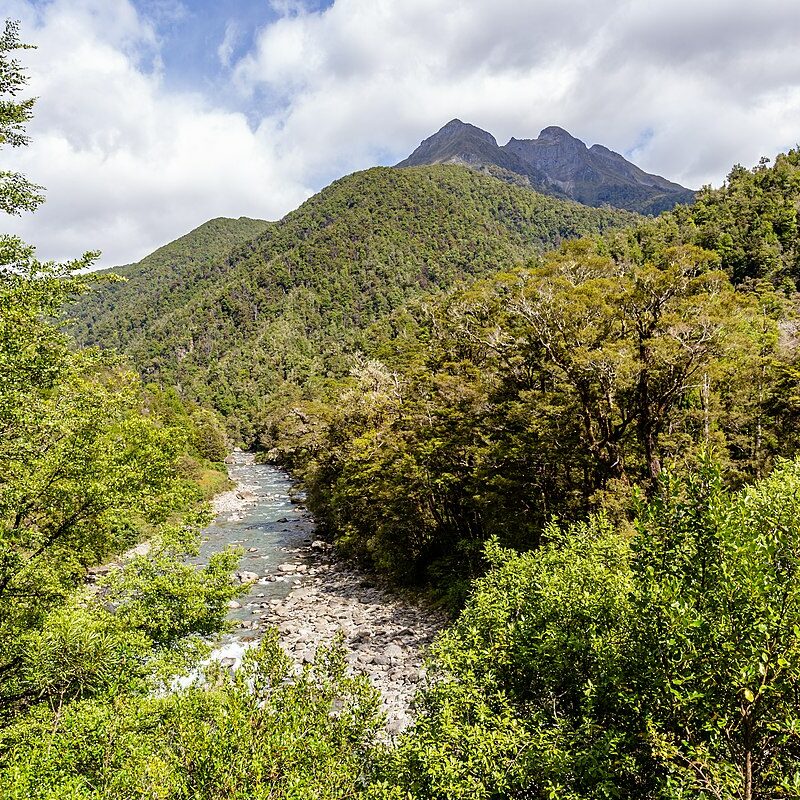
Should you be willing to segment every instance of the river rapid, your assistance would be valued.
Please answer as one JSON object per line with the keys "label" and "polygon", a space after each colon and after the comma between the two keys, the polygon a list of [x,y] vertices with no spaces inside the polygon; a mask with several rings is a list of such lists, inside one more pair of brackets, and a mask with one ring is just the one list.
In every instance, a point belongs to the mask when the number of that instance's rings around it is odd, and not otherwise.
{"label": "river rapid", "polygon": [[234,631],[224,635],[211,656],[231,668],[237,667],[243,654],[270,627],[278,628],[281,646],[299,667],[313,659],[316,649],[342,634],[351,671],[365,673],[380,692],[387,717],[387,732],[392,736],[406,727],[413,717],[412,702],[416,688],[424,679],[423,656],[426,648],[447,620],[436,610],[400,599],[363,572],[336,558],[329,545],[315,539],[315,524],[289,474],[273,466],[256,464],[251,453],[234,453],[228,471],[237,488],[214,499],[216,519],[204,532],[196,563],[205,563],[211,554],[232,544],[243,551],[237,578],[244,583],[253,582],[245,596],[232,605],[229,613]]}

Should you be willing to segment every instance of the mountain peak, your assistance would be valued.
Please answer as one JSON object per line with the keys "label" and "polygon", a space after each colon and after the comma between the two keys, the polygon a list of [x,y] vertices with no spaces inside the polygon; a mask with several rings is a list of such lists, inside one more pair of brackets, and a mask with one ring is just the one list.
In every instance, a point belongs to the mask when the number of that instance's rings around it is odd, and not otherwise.
{"label": "mountain peak", "polygon": [[491,151],[499,149],[497,143],[493,135],[482,129],[456,118],[447,123],[434,134],[422,141],[420,145],[408,158],[395,166],[404,167],[428,164],[453,162],[475,164],[484,162],[487,158],[491,159]]}
{"label": "mountain peak", "polygon": [[457,118],[454,118],[441,128],[432,138],[442,135],[450,135],[473,136],[481,140],[497,146],[496,140],[494,136],[486,131],[470,123],[466,123]]}
{"label": "mountain peak", "polygon": [[558,126],[549,126],[541,130],[538,138],[539,140],[550,141],[570,141],[584,143],[580,140],[574,137],[566,130]]}
{"label": "mountain peak", "polygon": [[594,145],[590,148],[563,128],[554,125],[543,128],[536,139],[511,139],[501,148],[492,134],[457,118],[444,125],[438,132],[424,140],[410,156],[395,166],[404,167],[440,163],[460,164],[548,194],[569,198],[590,206],[610,205],[642,213],[655,214],[681,203],[693,203],[693,191],[658,176],[647,173],[617,153],[602,145]]}

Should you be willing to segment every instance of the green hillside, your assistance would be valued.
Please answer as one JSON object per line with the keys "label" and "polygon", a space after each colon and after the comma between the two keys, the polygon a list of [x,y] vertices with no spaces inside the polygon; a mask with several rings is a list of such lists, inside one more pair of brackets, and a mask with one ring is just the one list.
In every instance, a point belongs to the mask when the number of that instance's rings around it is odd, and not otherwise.
{"label": "green hillside", "polygon": [[800,361],[797,332],[798,214],[800,199],[800,153],[794,150],[752,170],[735,168],[722,188],[700,192],[697,203],[633,225],[570,242],[519,269],[500,271],[408,307],[403,323],[376,325],[363,349],[366,357],[349,376],[278,420],[260,444],[304,478],[312,510],[344,549],[399,578],[448,587],[457,576],[481,574],[483,542],[493,538],[522,551],[539,545],[549,519],[580,520],[599,508],[615,516],[632,516],[633,486],[651,492],[664,468],[688,469],[711,448],[731,488],[769,474],[782,459],[797,455]]}
{"label": "green hillside", "polygon": [[[235,248],[226,260],[218,241],[203,268],[198,257],[176,271],[171,260],[154,255],[125,271],[129,284],[108,287],[73,311],[80,321],[76,332],[81,343],[121,347],[150,380],[179,385],[187,396],[216,406],[247,439],[253,432],[243,424],[252,419],[261,398],[284,382],[303,385],[310,379],[345,373],[348,367],[341,355],[362,343],[366,327],[420,292],[446,288],[463,279],[483,276],[499,268],[513,266],[567,239],[635,222],[636,216],[616,210],[591,208],[538,195],[456,166],[435,166],[399,171],[380,167],[340,179],[250,241]],[[189,236],[192,253],[197,242],[196,231]]]}
{"label": "green hillside", "polygon": [[105,348],[125,348],[143,332],[146,327],[164,313],[187,302],[208,283],[219,279],[228,270],[228,256],[235,247],[263,232],[271,224],[265,221],[241,217],[237,219],[217,218],[208,221],[187,234],[160,248],[137,263],[103,271],[124,277],[126,281],[106,285],[102,291],[81,300],[67,312],[77,318],[72,332],[78,340],[99,344]]}

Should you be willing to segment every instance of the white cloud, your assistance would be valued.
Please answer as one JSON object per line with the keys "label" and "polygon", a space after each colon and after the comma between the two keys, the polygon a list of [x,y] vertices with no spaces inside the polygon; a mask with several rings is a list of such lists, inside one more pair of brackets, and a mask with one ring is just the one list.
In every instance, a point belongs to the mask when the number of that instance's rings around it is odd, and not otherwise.
{"label": "white cloud", "polygon": [[231,63],[237,45],[241,38],[242,32],[240,27],[235,20],[230,20],[226,25],[223,38],[218,48],[217,52],[219,60],[223,67],[229,67]]}
{"label": "white cloud", "polygon": [[149,23],[138,16],[127,0],[58,0],[37,14],[26,4],[19,2],[16,16],[23,19],[23,37],[39,47],[22,55],[31,75],[30,92],[39,97],[29,132],[34,140],[29,147],[3,153],[4,161],[46,187],[47,201],[35,214],[12,220],[3,227],[38,245],[41,257],[63,259],[76,256],[87,249],[102,249],[104,265],[118,264],[137,259],[213,216],[280,217],[312,192],[284,168],[273,142],[251,131],[244,114],[211,108],[199,94],[182,94],[166,91],[157,67],[157,37]]}
{"label": "white cloud", "polygon": [[692,186],[720,182],[735,161],[753,164],[761,157],[795,145],[800,129],[800,47],[800,17],[794,0],[765,0],[758,4],[727,0],[657,0],[648,3],[616,0],[460,0],[406,0],[402,3],[371,0],[339,0],[327,11],[294,15],[262,30],[255,48],[235,68],[240,88],[252,91],[261,86],[288,96],[283,135],[299,150],[310,150],[307,165],[312,175],[330,163],[355,169],[382,151],[402,154],[455,115],[489,130],[500,140],[535,136],[542,127],[557,123],[591,144],[599,141],[621,152],[635,150],[641,166]]}
{"label": "white cloud", "polygon": [[144,0],[144,4],[148,17],[154,20],[157,24],[182,22],[190,16],[190,12],[187,6],[180,0]]}
{"label": "white cloud", "polygon": [[30,57],[33,91],[41,97],[32,131],[36,144],[19,154],[18,165],[48,188],[49,203],[21,228],[31,240],[39,239],[49,254],[66,255],[86,247],[103,247],[107,263],[132,259],[214,215],[278,217],[328,180],[355,169],[399,160],[447,120],[455,116],[490,130],[500,140],[535,136],[546,125],[559,124],[590,144],[598,141],[620,152],[633,152],[641,167],[691,186],[721,182],[733,162],[748,164],[797,144],[800,128],[800,23],[795,0],[651,0],[339,0],[322,12],[299,0],[273,0],[271,7],[282,16],[257,33],[252,50],[235,61],[239,32],[233,19],[218,37],[220,63],[230,66],[230,97],[238,97],[249,116],[213,108],[201,95],[174,94],[161,81],[158,30],[125,0],[56,0],[37,15],[28,0],[10,0],[41,49]]}

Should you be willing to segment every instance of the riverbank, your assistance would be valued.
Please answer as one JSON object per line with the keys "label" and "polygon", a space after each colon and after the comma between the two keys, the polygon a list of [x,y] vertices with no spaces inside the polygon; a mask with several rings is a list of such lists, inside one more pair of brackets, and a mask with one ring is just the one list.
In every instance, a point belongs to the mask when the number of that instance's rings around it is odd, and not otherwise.
{"label": "riverbank", "polygon": [[[210,486],[228,485],[233,484],[233,486],[215,494],[206,501],[210,503],[213,515],[226,514],[230,516],[241,515],[246,507],[256,501],[250,487],[238,485],[232,477],[228,467],[226,479],[220,480],[222,473],[214,469],[205,469],[199,482],[202,491],[214,491]],[[95,584],[98,579],[106,575],[112,570],[121,568],[128,561],[137,557],[145,556],[150,552],[152,544],[150,538],[144,540],[104,562],[88,568],[86,579],[89,584]],[[238,453],[236,457],[254,461],[252,454]],[[208,480],[209,473],[219,477],[214,480]]]}
{"label": "riverbank", "polygon": [[445,615],[430,608],[410,603],[377,584],[364,573],[339,560],[330,548],[321,542],[315,542],[295,554],[296,558],[280,566],[285,575],[301,574],[300,583],[283,599],[275,599],[260,604],[260,610],[253,610],[263,625],[277,627],[284,651],[299,665],[310,662],[321,645],[328,645],[338,636],[342,637],[351,670],[366,674],[381,694],[383,709],[387,716],[387,731],[394,735],[408,726],[413,716],[412,699],[425,674],[423,663],[425,650],[446,622]]}
{"label": "riverbank", "polygon": [[234,484],[232,488],[216,495],[211,500],[212,511],[216,517],[225,516],[227,522],[234,522],[241,519],[246,508],[254,504],[259,500],[256,491],[258,487],[252,484],[248,484],[236,478],[230,467],[237,465],[250,465],[255,464],[255,454],[237,451],[226,458],[225,462],[228,467],[228,478]]}
{"label": "riverbank", "polygon": [[[266,628],[277,627],[281,646],[299,668],[313,659],[318,648],[342,637],[351,671],[366,674],[381,694],[383,709],[387,716],[387,733],[394,735],[405,728],[413,718],[412,700],[418,687],[425,677],[423,662],[426,649],[447,620],[441,612],[399,597],[372,577],[337,557],[334,549],[327,543],[313,539],[313,522],[297,497],[285,494],[284,506],[274,510],[282,527],[299,518],[306,522],[305,537],[297,547],[280,546],[281,559],[271,567],[256,553],[238,573],[241,580],[256,580],[255,594],[232,612],[236,616],[237,638],[245,644],[258,639]],[[218,498],[215,509],[230,527],[233,536],[236,524],[252,529],[251,520],[265,496],[258,486],[236,479],[249,454],[239,453],[231,470],[231,479],[236,482],[236,487]],[[224,645],[219,654],[229,658],[234,653]],[[266,465],[255,467],[250,460],[251,469],[277,470]],[[275,597],[279,585],[285,590]],[[276,494],[269,497],[274,504]]]}

